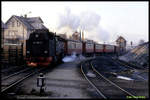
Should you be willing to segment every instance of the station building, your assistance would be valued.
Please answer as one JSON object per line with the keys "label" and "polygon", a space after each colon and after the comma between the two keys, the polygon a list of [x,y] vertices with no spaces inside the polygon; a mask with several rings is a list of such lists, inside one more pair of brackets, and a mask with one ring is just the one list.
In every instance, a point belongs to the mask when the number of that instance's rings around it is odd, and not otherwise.
{"label": "station building", "polygon": [[126,43],[127,41],[121,36],[120,35],[116,41],[116,43],[119,48],[120,53],[124,53],[126,50]]}
{"label": "station building", "polygon": [[10,17],[6,23],[7,29],[5,29],[4,34],[4,43],[9,44],[19,44],[23,43],[23,53],[25,56],[26,52],[26,42],[25,42],[29,37],[30,33],[36,30],[37,29],[47,29],[43,24],[43,22],[41,18],[39,17],[27,17],[27,15],[23,16],[18,16],[14,15]]}

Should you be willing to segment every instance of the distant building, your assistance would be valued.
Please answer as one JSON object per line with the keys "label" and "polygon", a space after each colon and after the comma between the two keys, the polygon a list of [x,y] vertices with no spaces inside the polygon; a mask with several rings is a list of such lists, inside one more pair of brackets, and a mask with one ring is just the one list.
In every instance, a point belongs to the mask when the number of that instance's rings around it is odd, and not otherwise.
{"label": "distant building", "polygon": [[72,39],[75,40],[80,40],[80,33],[76,31],[76,33],[75,31],[72,35]]}
{"label": "distant building", "polygon": [[65,33],[63,34],[57,34],[62,38],[67,39],[67,35]]}
{"label": "distant building", "polygon": [[19,16],[13,15],[14,16],[10,17],[6,23],[7,28],[4,33],[4,38],[5,36],[4,41],[6,43],[12,43],[16,44],[17,43],[23,43],[21,42],[25,43],[23,44],[24,46],[24,50],[26,47],[25,40],[29,38],[30,33],[36,30],[37,29],[47,29],[43,24],[43,22],[41,18],[39,17],[27,17],[27,16],[26,14],[23,18],[23,16]]}
{"label": "distant building", "polygon": [[[30,33],[37,29],[47,29],[43,24],[43,22],[41,18],[39,17],[28,17],[27,19],[27,16],[23,17],[24,16],[17,16],[13,15],[6,23],[7,28],[8,27],[5,31],[5,42],[8,43],[6,42],[10,43],[8,42],[12,43],[13,42],[12,39],[17,40],[25,40],[29,38]],[[17,42],[16,40],[15,42]]]}
{"label": "distant building", "polygon": [[122,53],[126,51],[126,40],[121,36],[119,36],[119,37],[116,41],[117,47],[118,45],[121,53]]}
{"label": "distant building", "polygon": [[3,48],[4,40],[4,31],[7,27],[1,20],[1,48]]}

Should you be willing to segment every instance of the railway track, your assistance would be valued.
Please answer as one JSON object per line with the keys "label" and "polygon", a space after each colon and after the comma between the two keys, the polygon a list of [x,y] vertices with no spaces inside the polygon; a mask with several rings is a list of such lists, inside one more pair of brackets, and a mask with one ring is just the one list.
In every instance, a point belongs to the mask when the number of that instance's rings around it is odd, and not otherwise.
{"label": "railway track", "polygon": [[[92,62],[87,62],[89,63],[87,67],[86,65],[86,69],[85,67],[85,64],[82,64],[81,66],[81,70],[84,76],[87,80],[96,90],[100,97],[101,98],[107,99],[108,98],[127,98],[127,96],[130,96],[134,98],[135,96],[122,88],[116,84],[111,81],[103,75],[96,70],[91,63]],[[91,77],[87,76],[87,75],[88,70],[89,70],[95,75],[95,77]],[[87,70],[85,70],[87,69],[89,69]]]}
{"label": "railway track", "polygon": [[[135,70],[140,69],[138,67],[136,68],[130,66],[118,60],[116,60],[111,57],[110,57],[114,62],[118,64],[123,66],[132,70]],[[143,80],[146,81],[148,81],[146,79],[141,76],[137,74],[137,78],[138,77]]]}
{"label": "railway track", "polygon": [[26,65],[21,65],[19,66],[10,66],[1,70],[1,76],[3,77],[8,76],[16,72],[21,71],[21,70],[26,68]]}
{"label": "railway track", "polygon": [[18,66],[15,66],[11,67],[7,67],[2,69],[1,72],[2,73],[6,73],[10,71],[11,70],[18,68]]}
{"label": "railway track", "polygon": [[8,77],[4,78],[3,78],[1,86],[3,86],[1,88],[1,92],[2,94],[8,92],[6,91],[12,90],[10,89],[16,86],[20,83],[24,81],[26,79],[32,76],[33,75],[38,73],[39,72],[43,71],[43,70],[47,68],[40,68],[38,69],[32,68],[28,69],[26,69],[16,73],[10,76],[9,75],[9,79]]}
{"label": "railway track", "polygon": [[7,79],[16,75],[22,74],[22,73],[32,69],[35,69],[33,68],[28,68],[21,70],[15,73],[13,73],[7,76],[3,77],[2,78],[1,80],[3,81]]}

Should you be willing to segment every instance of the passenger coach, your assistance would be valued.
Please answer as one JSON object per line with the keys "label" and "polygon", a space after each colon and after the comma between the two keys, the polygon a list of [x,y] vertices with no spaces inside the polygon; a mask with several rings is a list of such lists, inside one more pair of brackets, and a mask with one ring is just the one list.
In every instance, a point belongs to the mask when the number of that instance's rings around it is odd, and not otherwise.
{"label": "passenger coach", "polygon": [[115,53],[115,46],[114,45],[104,44],[104,53]]}
{"label": "passenger coach", "polygon": [[102,44],[95,44],[94,47],[95,53],[98,54],[102,54],[104,51],[104,45]]}
{"label": "passenger coach", "polygon": [[67,40],[66,43],[66,47],[67,51],[66,49],[67,53],[66,51],[67,55],[70,55],[74,53],[74,51],[77,55],[82,54],[82,42],[81,41],[71,40]]}
{"label": "passenger coach", "polygon": [[83,54],[89,56],[94,54],[94,43],[90,42],[83,42]]}

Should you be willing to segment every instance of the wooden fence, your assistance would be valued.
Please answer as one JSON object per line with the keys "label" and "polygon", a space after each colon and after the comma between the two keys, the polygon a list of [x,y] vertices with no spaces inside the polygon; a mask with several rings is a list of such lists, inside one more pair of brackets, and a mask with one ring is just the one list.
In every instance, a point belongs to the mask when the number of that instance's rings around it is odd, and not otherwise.
{"label": "wooden fence", "polygon": [[16,65],[20,65],[24,64],[23,49],[23,45],[21,44],[15,44],[17,45],[11,44],[6,44],[8,45],[4,45],[3,49],[1,51],[1,64],[5,64]]}

